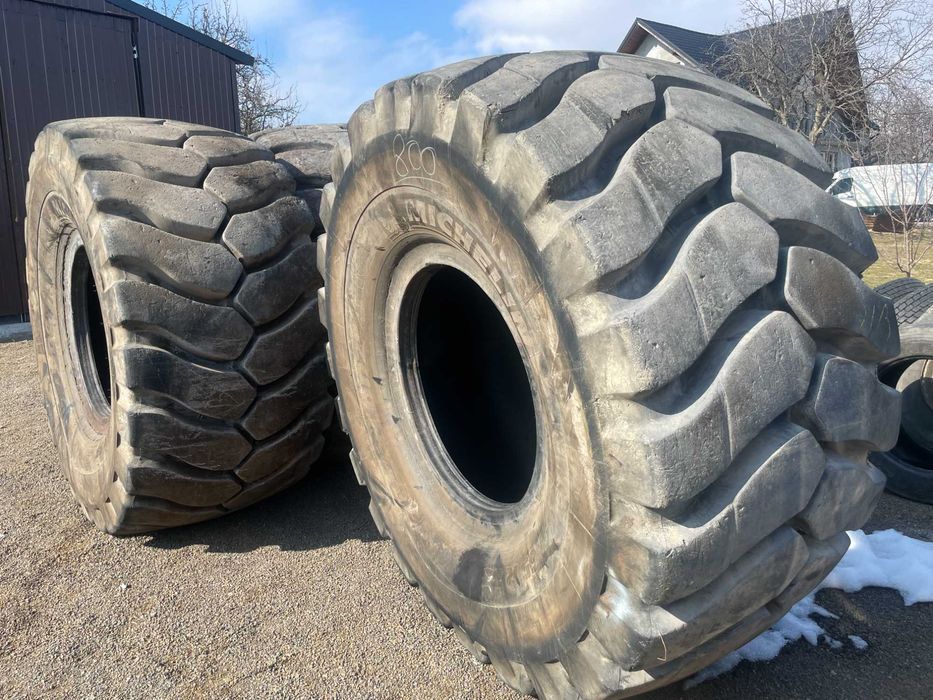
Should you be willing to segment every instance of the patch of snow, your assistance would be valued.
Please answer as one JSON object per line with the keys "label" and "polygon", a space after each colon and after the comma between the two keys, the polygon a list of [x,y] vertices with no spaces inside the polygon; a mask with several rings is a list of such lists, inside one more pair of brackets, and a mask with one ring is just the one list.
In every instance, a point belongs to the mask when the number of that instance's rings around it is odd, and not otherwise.
{"label": "patch of snow", "polygon": [[933,602],[933,543],[910,538],[894,529],[875,532],[867,535],[860,530],[848,533],[851,541],[849,549],[838,565],[821,584],[819,588],[835,588],[851,593],[869,586],[890,588],[898,591],[908,606],[918,602]]}
{"label": "patch of snow", "polygon": [[[860,530],[848,532],[851,543],[847,552],[837,566],[815,590],[792,607],[790,611],[769,629],[743,646],[685,681],[684,687],[688,688],[730,671],[742,661],[768,661],[774,659],[787,644],[803,639],[815,646],[822,641],[835,650],[843,647],[843,643],[830,637],[812,616],[839,618],[815,602],[815,593],[822,588],[838,589],[852,593],[868,586],[887,587],[898,591],[908,606],[918,602],[933,602],[933,543],[914,539],[892,529],[867,534]],[[864,650],[869,644],[858,635],[848,635],[855,649]]]}
{"label": "patch of snow", "polygon": [[861,637],[857,635],[848,635],[848,638],[854,647],[859,650],[865,650],[868,646],[868,642]]}

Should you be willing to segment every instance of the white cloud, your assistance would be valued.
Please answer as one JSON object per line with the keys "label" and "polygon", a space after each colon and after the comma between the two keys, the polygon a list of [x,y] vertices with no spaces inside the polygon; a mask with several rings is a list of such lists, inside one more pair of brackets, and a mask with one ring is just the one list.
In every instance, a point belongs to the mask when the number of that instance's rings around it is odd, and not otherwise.
{"label": "white cloud", "polygon": [[718,32],[738,18],[737,0],[658,0],[647,9],[643,3],[631,0],[493,0],[468,0],[456,13],[455,22],[469,37],[480,53],[552,49],[589,49],[603,51],[615,51],[637,14],[645,14],[648,18],[700,31]]}
{"label": "white cloud", "polygon": [[[239,0],[239,11],[257,37],[257,48],[272,60],[283,86],[295,85],[305,108],[299,119],[303,123],[346,121],[360,103],[371,98],[378,86],[397,78],[475,55],[509,51],[541,50],[562,48],[615,51],[635,17],[636,11],[645,12],[644,6],[632,0],[465,0],[451,18],[455,38],[442,43],[427,33],[431,27],[420,28],[414,13],[411,32],[403,36],[386,36],[350,3],[312,2],[305,0]],[[657,0],[646,13],[651,18],[705,31],[717,31],[737,17],[736,0]]]}
{"label": "white cloud", "polygon": [[346,121],[361,102],[371,98],[378,87],[394,79],[468,57],[471,52],[466,42],[457,42],[453,45],[442,45],[418,31],[399,37],[386,37],[373,32],[352,9],[328,9],[291,0],[277,7],[274,13],[263,12],[263,4],[257,0],[241,1],[240,10],[260,38],[259,47],[272,59],[282,86],[294,85],[305,107],[299,118],[299,123],[313,123]]}

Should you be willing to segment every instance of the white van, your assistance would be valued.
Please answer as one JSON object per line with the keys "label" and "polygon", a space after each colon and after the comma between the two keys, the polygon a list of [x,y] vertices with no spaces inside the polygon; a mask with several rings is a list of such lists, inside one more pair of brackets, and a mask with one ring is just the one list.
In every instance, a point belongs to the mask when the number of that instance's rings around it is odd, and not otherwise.
{"label": "white van", "polygon": [[841,201],[858,209],[864,215],[870,216],[896,212],[902,209],[910,210],[911,219],[928,219],[933,200],[933,163],[916,163],[852,167],[835,172],[832,183],[826,190]]}

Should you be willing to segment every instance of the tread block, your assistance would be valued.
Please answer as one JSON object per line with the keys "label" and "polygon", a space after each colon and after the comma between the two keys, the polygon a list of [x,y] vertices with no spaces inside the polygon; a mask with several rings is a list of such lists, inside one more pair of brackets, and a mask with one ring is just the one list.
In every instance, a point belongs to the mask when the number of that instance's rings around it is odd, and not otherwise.
{"label": "tread block", "polygon": [[284,166],[286,170],[298,184],[304,187],[313,187],[320,188],[331,181],[330,169],[331,155],[329,149],[302,148],[282,152],[276,155],[276,161]]}
{"label": "tread block", "polygon": [[257,481],[248,484],[235,496],[223,504],[228,510],[239,509],[253,504],[285,489],[299,481],[307,475],[313,462],[317,459],[323,447],[323,438],[296,454],[283,469]]}
{"label": "tread block", "polygon": [[122,383],[131,390],[167,397],[193,411],[209,417],[221,420],[230,420],[238,418],[248,409],[255,397],[257,391],[238,372],[207,367],[190,362],[160,348],[138,345],[128,345],[114,352],[114,360],[122,365]]}
{"label": "tread block", "polygon": [[825,472],[811,500],[791,524],[798,529],[819,540],[826,540],[841,532],[860,529],[870,517],[885,487],[885,478],[882,472],[869,464],[855,462],[833,452],[829,452]]}
{"label": "tread block", "polygon": [[346,124],[340,123],[327,124],[297,125],[288,127],[267,129],[250,135],[252,139],[270,150],[275,154],[282,152],[305,148],[312,146],[327,148],[332,147],[337,140],[346,136],[347,129]]}
{"label": "tread block", "polygon": [[211,168],[227,166],[235,166],[263,160],[270,161],[273,157],[272,153],[261,145],[251,140],[232,133],[217,130],[215,134],[205,135],[191,135],[184,143],[184,149],[193,152],[206,161]]}
{"label": "tread block", "polygon": [[128,441],[143,456],[168,455],[197,468],[218,471],[232,470],[251,451],[251,445],[236,429],[229,427],[212,426],[191,422],[164,410],[136,405],[127,411]]}
{"label": "tread block", "polygon": [[794,246],[782,252],[781,274],[769,291],[819,340],[828,340],[852,359],[868,362],[877,362],[897,355],[901,349],[893,303],[885,297],[873,291],[839,261],[829,255],[813,249]]}
{"label": "tread block", "polygon": [[349,166],[352,159],[352,152],[349,139],[349,133],[344,137],[338,138],[331,153],[331,169],[332,183],[336,186],[339,182],[343,174]]}
{"label": "tread block", "polygon": [[857,209],[846,205],[789,167],[772,159],[752,153],[741,152],[731,155],[731,193],[734,200],[746,205],[773,226],[786,246],[797,245],[821,250],[840,260],[856,273],[860,273],[877,260],[877,252]]}
{"label": "tread block", "polygon": [[347,130],[351,146],[355,143],[360,145],[360,147],[371,141],[379,135],[379,125],[375,113],[374,100],[367,100],[358,106],[349,119],[347,125]]}
{"label": "tread block", "polygon": [[465,88],[460,95],[451,143],[459,152],[467,156],[474,155],[481,165],[488,141],[497,134],[517,131],[532,123],[538,115],[551,111],[560,101],[564,92],[572,82],[590,70],[596,63],[597,55],[585,52],[563,51],[548,51],[531,54],[521,54],[510,59],[498,70]]}
{"label": "tread block", "polygon": [[313,406],[292,426],[273,438],[257,445],[249,456],[235,472],[237,477],[247,482],[258,481],[283,468],[293,456],[309,446],[314,447],[315,460],[323,448],[323,439],[320,435],[322,427],[314,418],[320,411],[319,406]]}
{"label": "tread block", "polygon": [[[583,75],[569,86],[555,109],[542,120],[520,132],[500,157],[501,165],[495,179],[506,185],[505,192],[524,209],[547,199],[557,199],[576,190],[605,163],[606,153],[634,136],[646,124],[654,105],[654,88],[648,80],[627,73],[607,71],[595,71]],[[554,143],[561,143],[561,148],[555,148]]]}
{"label": "tread block", "polygon": [[881,383],[871,369],[845,358],[820,353],[806,396],[791,412],[791,419],[810,430],[818,440],[828,442],[846,442],[853,441],[866,444],[872,451],[887,451],[895,445],[899,433],[901,398],[896,390]]}
{"label": "tread block", "polygon": [[327,236],[326,233],[319,236],[316,240],[316,266],[319,274],[322,279],[325,277],[326,273]]}
{"label": "tread block", "polygon": [[549,268],[555,271],[551,276],[557,285],[556,293],[565,298],[609,275],[619,279],[652,247],[672,217],[702,197],[721,176],[721,155],[719,143],[709,135],[682,122],[668,120],[653,127],[635,141],[622,158],[609,184],[600,192],[580,202],[568,203],[564,208],[565,220],[546,226],[547,232],[532,232]]}
{"label": "tread block", "polygon": [[164,280],[187,294],[207,300],[214,300],[226,298],[237,284],[243,272],[243,268],[232,254],[221,245],[176,236],[145,224],[120,217],[101,214],[98,220],[103,243],[111,262],[118,267],[145,274]]}
{"label": "tread block", "polygon": [[300,235],[310,236],[315,227],[315,217],[304,201],[297,197],[292,196],[281,198],[257,210],[232,215],[223,232],[222,239],[225,244],[247,268],[257,265],[273,257],[292,239]]}
{"label": "tread block", "polygon": [[524,666],[518,663],[514,663],[503,657],[498,656],[494,654],[489,654],[490,662],[495,670],[500,679],[512,688],[525,695],[535,695],[535,689],[527,672]]}
{"label": "tread block", "polygon": [[262,206],[280,197],[293,194],[295,190],[295,183],[281,164],[267,161],[255,161],[247,164],[218,167],[211,170],[204,182],[204,189],[212,193],[220,200],[225,203],[230,213],[234,214]]}
{"label": "tread block", "polygon": [[186,130],[177,126],[163,124],[161,120],[151,119],[143,119],[132,121],[126,117],[117,118],[93,118],[70,120],[50,124],[48,128],[53,129],[71,140],[87,138],[104,139],[111,141],[123,141],[139,144],[180,147],[187,137]]}
{"label": "tread block", "polygon": [[625,502],[614,503],[611,527],[611,567],[615,575],[628,590],[645,604],[652,605],[683,598],[708,584],[760,541],[806,507],[823,473],[825,458],[822,448],[808,431],[780,420],[767,429],[744,449],[723,476],[685,507],[682,513],[664,514]]}
{"label": "tread block", "polygon": [[132,500],[132,506],[123,511],[122,520],[113,530],[114,534],[124,535],[141,534],[155,530],[191,524],[219,517],[227,512],[221,507],[194,507],[179,505],[157,498],[134,496]]}
{"label": "tread block", "polygon": [[773,113],[770,107],[755,96],[732,83],[714,78],[707,73],[668,62],[663,62],[632,55],[606,54],[600,57],[599,69],[622,70],[647,77],[655,86],[659,93],[670,87],[680,87],[703,91],[730,100],[747,108],[760,115],[770,119]]}
{"label": "tread block", "polygon": [[412,116],[411,111],[412,107],[411,96],[412,91],[411,78],[404,78],[382,86],[376,92],[374,98],[374,107],[380,133],[410,131]]}
{"label": "tread block", "polygon": [[[413,110],[411,117],[411,127],[413,132],[429,133],[445,133],[449,138],[449,131],[453,126],[453,119],[448,119],[447,108],[458,99],[465,88],[486,78],[518,54],[497,55],[469,59],[418,74],[411,79],[411,99],[413,104],[419,105],[418,109]],[[450,125],[445,129],[441,126],[445,122]]]}
{"label": "tread block", "polygon": [[266,439],[286,426],[311,405],[321,400],[331,382],[324,358],[317,356],[286,378],[261,391],[251,408],[241,422],[242,427],[256,440]]}
{"label": "tread block", "polygon": [[280,260],[265,268],[248,273],[234,299],[234,305],[256,325],[261,325],[277,319],[290,308],[306,289],[320,284],[315,265],[315,252],[313,242],[308,239],[303,239]]}
{"label": "tread block", "polygon": [[721,141],[728,141],[736,147],[732,150],[742,149],[756,151],[766,149],[771,157],[779,158],[788,166],[797,169],[813,181],[824,187],[829,184],[831,177],[822,158],[805,137],[796,132],[778,125],[768,116],[753,113],[728,99],[692,89],[672,86],[664,92],[665,118],[682,120],[709,133]]}
{"label": "tread block", "polygon": [[182,505],[191,506],[216,506],[231,498],[242,490],[242,485],[228,475],[193,469],[163,461],[157,462],[145,459],[137,458],[127,467],[127,492],[133,495],[157,497]]}
{"label": "tread block", "polygon": [[94,138],[83,138],[71,141],[71,149],[80,167],[89,170],[117,171],[172,184],[191,187],[198,186],[208,167],[206,161],[195,153],[175,147],[136,143],[121,140]]}
{"label": "tread block", "polygon": [[295,367],[326,334],[320,323],[316,295],[276,327],[257,335],[241,363],[244,372],[257,384],[264,385],[281,378]]}
{"label": "tread block", "polygon": [[90,171],[85,173],[84,180],[90,194],[91,202],[102,212],[137,220],[176,235],[202,241],[210,241],[218,230],[228,211],[223,203],[210,193],[202,190],[164,183],[125,173],[101,171]]}
{"label": "tread block", "polygon": [[230,360],[238,358],[253,336],[253,328],[235,309],[225,306],[217,306],[195,301],[152,284],[131,280],[115,282],[105,293],[111,297],[109,305],[115,316],[111,321],[133,331],[151,332],[169,340],[184,350],[205,358],[215,360]]}
{"label": "tread block", "polygon": [[774,230],[742,204],[731,203],[713,211],[694,227],[673,263],[659,283],[640,298],[628,299],[602,292],[575,298],[570,308],[581,337],[581,349],[586,364],[597,376],[591,383],[604,395],[630,395],[660,388],[688,368],[701,354],[729,315],[750,295],[774,279],[777,267],[779,240]]}
{"label": "tread block", "polygon": [[[336,187],[332,182],[322,187],[320,207],[318,215],[323,226],[326,231],[331,224],[331,219],[336,193]],[[322,277],[325,271],[321,269]]]}
{"label": "tread block", "polygon": [[757,545],[708,586],[688,597],[662,607],[644,605],[622,585],[610,577],[607,591],[601,596],[596,612],[591,619],[590,630],[623,669],[629,671],[652,667],[681,656],[737,623],[778,596],[802,568],[808,557],[808,549],[802,537],[789,527],[781,527]]}
{"label": "tread block", "polygon": [[626,400],[607,401],[602,408],[613,491],[649,508],[667,508],[691,498],[715,481],[748,443],[773,420],[805,395],[815,355],[814,342],[789,314],[782,312],[750,312],[738,315],[699,361],[695,372],[655,395],[653,407]]}
{"label": "tread block", "polygon": [[322,198],[322,188],[304,188],[296,190],[295,196],[301,199],[306,204],[310,211],[314,220],[314,224],[312,228],[311,235],[312,239],[316,239],[323,231],[323,226],[319,216]]}

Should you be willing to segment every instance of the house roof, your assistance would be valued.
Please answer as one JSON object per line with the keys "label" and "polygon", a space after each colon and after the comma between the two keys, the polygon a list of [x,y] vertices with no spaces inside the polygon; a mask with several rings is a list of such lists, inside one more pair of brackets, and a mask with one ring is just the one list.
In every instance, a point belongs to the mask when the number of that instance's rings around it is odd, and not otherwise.
{"label": "house roof", "polygon": [[716,61],[727,51],[730,39],[734,39],[752,31],[768,30],[772,27],[781,27],[782,36],[801,38],[801,45],[807,43],[802,39],[805,34],[825,35],[829,33],[837,20],[846,15],[846,9],[840,8],[789,19],[774,25],[719,35],[700,32],[637,17],[617,51],[621,53],[634,53],[648,34],[654,37],[663,46],[683,59],[686,64],[702,69],[711,70]]}
{"label": "house roof", "polygon": [[152,22],[226,56],[241,65],[253,65],[254,59],[251,55],[227,45],[207,35],[131,0],[107,0],[108,3],[134,15]]}
{"label": "house roof", "polygon": [[689,65],[696,67],[707,67],[717,44],[721,42],[722,36],[700,32],[637,17],[618,49],[618,53],[634,53],[648,35],[652,36],[666,48],[680,57]]}

